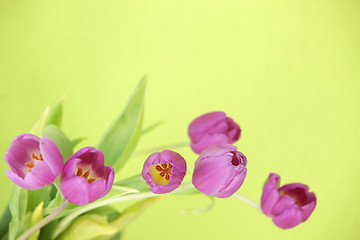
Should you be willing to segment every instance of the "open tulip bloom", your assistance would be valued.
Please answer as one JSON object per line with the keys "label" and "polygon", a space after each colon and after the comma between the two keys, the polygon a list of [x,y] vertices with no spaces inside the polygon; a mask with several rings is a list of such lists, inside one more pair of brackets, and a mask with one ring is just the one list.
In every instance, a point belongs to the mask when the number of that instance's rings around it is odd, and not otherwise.
{"label": "open tulip bloom", "polygon": [[[119,174],[114,182],[115,176],[126,163],[132,159],[131,155],[134,151],[142,129],[145,78],[139,84],[130,98],[125,108],[106,131],[95,148],[90,146],[74,151],[75,146],[81,143],[81,138],[70,141],[60,128],[62,115],[62,101],[57,102],[53,107],[48,108],[29,134],[21,134],[13,139],[5,155],[5,160],[10,168],[6,170],[6,175],[19,187],[14,187],[12,196],[0,222],[0,238],[13,240],[38,239],[39,234],[47,239],[78,239],[78,232],[86,233],[93,239],[113,239],[120,234],[128,224],[157,198],[174,192],[191,195],[202,194],[220,199],[230,197],[239,199],[272,218],[276,226],[283,229],[291,228],[307,220],[316,207],[316,197],[306,185],[298,183],[280,186],[280,175],[271,174],[264,187],[261,199],[261,206],[239,194],[245,186],[244,181],[248,174],[256,174],[254,168],[248,173],[247,164],[248,158],[233,145],[240,137],[242,131],[237,123],[223,112],[213,112],[202,115],[191,122],[188,128],[188,134],[191,140],[190,148],[197,154],[188,155],[186,159],[177,152],[170,150],[159,149],[159,151],[142,153],[143,165],[136,176],[125,179]],[[110,205],[140,199],[122,212]],[[195,164],[191,181],[185,178],[189,161]],[[51,222],[52,226],[43,228]],[[38,190],[30,194],[29,190]],[[176,146],[172,144],[169,148]]]}

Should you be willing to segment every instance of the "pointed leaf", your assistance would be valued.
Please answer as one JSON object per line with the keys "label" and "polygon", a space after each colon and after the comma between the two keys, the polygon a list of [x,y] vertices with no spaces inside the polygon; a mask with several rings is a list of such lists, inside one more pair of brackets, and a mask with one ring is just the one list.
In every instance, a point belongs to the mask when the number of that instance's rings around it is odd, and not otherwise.
{"label": "pointed leaf", "polygon": [[11,221],[9,225],[9,237],[8,235],[9,240],[13,240],[22,232],[23,224],[25,218],[27,203],[27,190],[19,187],[18,186],[14,186],[9,206],[12,217]]}
{"label": "pointed leaf", "polygon": [[60,128],[59,128],[55,125],[49,125],[45,127],[44,135],[50,137],[56,144],[58,146],[65,161],[73,154],[72,145],[70,141],[67,137],[61,130]]}
{"label": "pointed leaf", "polygon": [[59,237],[58,240],[69,240],[78,239],[87,240],[102,236],[112,235],[112,234],[116,233],[117,229],[109,224],[104,218],[98,215],[94,214],[85,214],[73,222],[70,227],[63,232]]}
{"label": "pointed leaf", "polygon": [[[43,208],[44,202],[41,202],[34,210],[32,214],[31,213],[30,223],[30,227],[34,226],[36,224],[42,220],[43,216]],[[31,240],[37,240],[39,236],[40,232],[40,229],[39,229],[31,235],[28,239]]]}
{"label": "pointed leaf", "polygon": [[154,198],[152,198],[143,200],[134,204],[129,207],[118,217],[114,220],[110,222],[111,225],[115,227],[120,231],[124,230],[126,226],[132,222],[134,220],[158,199],[158,197]]}
{"label": "pointed leaf", "polygon": [[165,122],[163,121],[159,121],[157,122],[156,122],[153,124],[147,127],[142,130],[142,135],[144,135],[150,132],[155,129],[159,126],[163,124]]}
{"label": "pointed leaf", "polygon": [[71,142],[72,148],[73,148],[81,142],[85,140],[87,138],[85,137],[80,137],[82,138],[78,138],[71,140]]}
{"label": "pointed leaf", "polygon": [[63,95],[52,107],[51,105],[50,110],[47,122],[46,121],[46,125],[56,125],[57,127],[61,128],[62,118],[62,112],[63,112],[62,108],[62,104],[66,96],[67,95]]}
{"label": "pointed leaf", "polygon": [[49,116],[50,109],[51,108],[47,107],[42,115],[35,125],[34,125],[30,131],[30,133],[35,135],[41,138],[44,136],[44,131],[47,120]]}
{"label": "pointed leaf", "polygon": [[0,240],[8,231],[8,227],[11,220],[11,212],[10,214],[9,203],[4,210],[2,215],[0,219]]}
{"label": "pointed leaf", "polygon": [[142,126],[144,103],[144,95],[146,83],[146,76],[139,83],[131,96],[122,112],[117,117],[105,133],[98,144],[98,149],[102,150],[105,156],[105,164],[114,166],[115,171],[120,169],[126,162],[135,148],[141,134]]}

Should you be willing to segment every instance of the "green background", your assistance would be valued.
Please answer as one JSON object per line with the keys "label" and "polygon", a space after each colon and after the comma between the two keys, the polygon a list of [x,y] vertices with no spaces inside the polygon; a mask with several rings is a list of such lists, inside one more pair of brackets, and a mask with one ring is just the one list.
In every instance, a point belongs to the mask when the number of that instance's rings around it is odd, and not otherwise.
{"label": "green background", "polygon": [[[212,210],[201,215],[178,215],[181,210],[206,206],[210,201],[204,196],[169,196],[160,200],[132,224],[125,233],[123,239],[359,239],[360,197],[358,188],[360,177],[359,81],[360,73],[360,1],[318,1],[314,0],[274,1],[184,0],[179,1],[97,0],[88,1],[64,0],[60,1],[0,0],[0,155],[3,156],[15,136],[28,131],[46,108],[65,93],[63,130],[71,138],[86,136],[87,140],[78,147],[96,144],[103,133],[123,106],[138,80],[145,74],[149,74],[145,111],[145,127],[159,120],[166,121],[161,127],[141,139],[138,150],[180,142],[187,141],[187,126],[192,119],[205,112],[223,110],[240,124],[243,130],[242,138],[236,144],[248,159],[248,175],[239,193],[259,202],[264,182],[270,171],[281,175],[282,183],[299,182],[308,184],[318,197],[318,205],[308,221],[293,229],[285,231],[277,228],[270,219],[234,198],[217,199]],[[2,211],[11,193],[12,184],[5,174],[6,162],[1,160],[0,169],[1,193],[0,206]],[[120,179],[140,172],[147,155],[137,155],[116,175]],[[186,158],[190,172],[197,157],[187,148],[176,149]]]}

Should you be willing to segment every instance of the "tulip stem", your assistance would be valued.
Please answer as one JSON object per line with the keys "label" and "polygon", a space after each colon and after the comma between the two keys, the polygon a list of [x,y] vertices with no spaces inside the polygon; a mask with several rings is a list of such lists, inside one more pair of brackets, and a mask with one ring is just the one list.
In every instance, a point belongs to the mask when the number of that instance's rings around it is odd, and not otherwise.
{"label": "tulip stem", "polygon": [[138,156],[147,154],[152,153],[157,151],[161,151],[165,149],[174,149],[186,147],[190,146],[190,142],[186,141],[187,142],[182,142],[166,145],[164,145],[152,148],[141,150],[134,153],[133,156]]}
{"label": "tulip stem", "polygon": [[244,196],[237,193],[235,193],[231,196],[233,197],[240,200],[245,203],[259,211],[261,211],[261,209],[259,205],[255,202],[254,201],[249,199]]}
{"label": "tulip stem", "polygon": [[61,195],[63,199],[63,195],[61,190],[60,183],[58,179],[54,179],[56,180],[53,182],[54,185],[57,189],[60,194],[61,194]]}
{"label": "tulip stem", "polygon": [[33,226],[20,236],[17,240],[25,240],[27,239],[34,233],[50,222],[60,214],[70,203],[66,199],[53,213],[49,215]]}
{"label": "tulip stem", "polygon": [[[139,193],[135,193],[133,194],[116,196],[106,199],[91,203],[77,209],[73,212],[64,218],[58,225],[54,235],[55,239],[76,217],[84,213],[93,209],[112,204],[121,202],[151,198],[158,197],[166,194],[155,194],[151,192],[141,192]],[[187,191],[193,188],[192,184],[183,184],[183,185],[173,192],[174,193],[178,193]]]}

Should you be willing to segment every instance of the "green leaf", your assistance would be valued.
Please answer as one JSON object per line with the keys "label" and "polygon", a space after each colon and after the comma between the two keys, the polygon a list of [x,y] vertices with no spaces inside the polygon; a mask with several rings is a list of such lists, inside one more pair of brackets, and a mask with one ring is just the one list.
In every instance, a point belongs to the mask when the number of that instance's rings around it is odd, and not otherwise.
{"label": "green leaf", "polygon": [[30,133],[35,135],[41,138],[44,136],[44,131],[47,120],[49,116],[50,109],[51,108],[47,107],[42,115],[35,125],[34,125],[30,131]]}
{"label": "green leaf", "polygon": [[58,146],[65,161],[73,154],[72,145],[70,141],[67,137],[61,130],[60,128],[59,128],[55,125],[49,125],[45,127],[44,135],[50,137],[56,144]]}
{"label": "green leaf", "polygon": [[135,148],[141,134],[142,126],[144,103],[144,95],[146,83],[146,76],[139,83],[129,99],[123,111],[119,114],[103,136],[98,144],[98,149],[102,150],[105,156],[105,164],[113,166],[115,171],[119,170],[126,162]]}
{"label": "green leaf", "polygon": [[77,239],[88,240],[96,238],[102,236],[108,236],[113,234],[117,232],[117,228],[114,227],[107,222],[105,218],[95,214],[85,214],[74,221],[69,228],[64,231],[59,237],[58,240],[70,240]]}
{"label": "green leaf", "polygon": [[62,108],[62,104],[66,96],[67,95],[63,95],[53,106],[51,106],[47,122],[46,121],[46,125],[55,125],[60,128],[61,128],[62,118],[63,109]]}
{"label": "green leaf", "polygon": [[46,187],[36,190],[32,191],[28,191],[28,199],[27,208],[28,210],[32,210],[36,207],[42,202],[44,202],[44,206],[45,205],[49,204],[50,200],[50,194],[51,186],[46,186]]}
{"label": "green leaf", "polygon": [[71,140],[71,142],[72,148],[73,148],[81,142],[87,138],[85,137],[80,137],[82,138],[78,138]]}
{"label": "green leaf", "polygon": [[118,231],[123,231],[125,228],[127,226],[134,220],[149,207],[160,197],[155,197],[157,198],[151,198],[143,200],[134,204],[129,207],[118,217],[114,220],[110,222],[110,224],[118,229]]}
{"label": "green leaf", "polygon": [[159,126],[163,124],[165,122],[163,121],[160,121],[156,122],[153,124],[143,129],[141,134],[144,135],[150,132],[155,129]]}
{"label": "green leaf", "polygon": [[60,192],[57,192],[56,197],[52,200],[51,201],[47,207],[46,210],[47,213],[51,213],[57,209],[61,205],[63,201],[62,200],[62,196]]}
{"label": "green leaf", "polygon": [[[35,209],[32,213],[31,215],[30,222],[30,227],[34,226],[36,224],[42,220],[43,216],[43,208],[44,202],[41,202]],[[37,240],[39,236],[40,230],[41,229],[39,229],[31,235],[28,239],[31,240]]]}
{"label": "green leaf", "polygon": [[122,180],[119,181],[113,184],[116,186],[121,186],[130,188],[135,189],[141,192],[149,191],[149,185],[147,185],[146,181],[143,179],[141,174],[139,174],[132,177]]}
{"label": "green leaf", "polygon": [[9,203],[4,210],[2,215],[0,219],[0,240],[8,231],[8,227],[11,220],[11,212],[10,214]]}
{"label": "green leaf", "polygon": [[13,240],[22,232],[23,224],[25,218],[27,203],[27,195],[28,191],[25,189],[21,188],[17,186],[14,186],[12,195],[11,197],[9,206],[12,217],[11,221],[9,225],[9,240]]}
{"label": "green leaf", "polygon": [[53,239],[53,236],[58,224],[58,220],[54,220],[46,224],[42,229],[41,227],[40,234],[38,240],[46,240]]}

